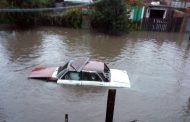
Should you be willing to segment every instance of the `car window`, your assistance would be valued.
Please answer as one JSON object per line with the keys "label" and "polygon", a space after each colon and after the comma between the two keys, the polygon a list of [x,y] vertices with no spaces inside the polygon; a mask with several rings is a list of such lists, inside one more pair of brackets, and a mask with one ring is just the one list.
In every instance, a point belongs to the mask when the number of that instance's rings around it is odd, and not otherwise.
{"label": "car window", "polygon": [[89,81],[102,81],[100,77],[95,73],[87,72],[83,72],[82,75],[82,79],[80,80]]}
{"label": "car window", "polygon": [[78,72],[69,72],[67,73],[66,73],[64,77],[60,78],[62,79],[71,80],[80,80],[80,73]]}

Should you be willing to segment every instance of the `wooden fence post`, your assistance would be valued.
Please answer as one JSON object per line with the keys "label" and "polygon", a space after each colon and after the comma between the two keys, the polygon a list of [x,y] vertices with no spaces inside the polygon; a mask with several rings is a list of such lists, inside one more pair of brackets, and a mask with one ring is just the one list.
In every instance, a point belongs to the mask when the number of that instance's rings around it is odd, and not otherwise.
{"label": "wooden fence post", "polygon": [[68,122],[68,114],[65,114],[65,122]]}
{"label": "wooden fence post", "polygon": [[106,121],[104,122],[113,122],[113,118],[114,110],[115,101],[116,89],[109,89],[108,93],[107,106],[106,117]]}

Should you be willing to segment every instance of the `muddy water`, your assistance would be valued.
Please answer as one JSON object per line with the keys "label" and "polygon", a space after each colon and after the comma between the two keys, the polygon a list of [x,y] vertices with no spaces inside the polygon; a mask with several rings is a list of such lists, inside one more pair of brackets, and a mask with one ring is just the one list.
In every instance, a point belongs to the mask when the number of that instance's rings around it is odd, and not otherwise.
{"label": "muddy water", "polygon": [[130,122],[134,120],[141,122],[190,122],[190,109],[189,105],[190,89],[190,42],[188,39],[189,34],[167,33],[145,32],[134,32],[126,36],[118,37],[109,36],[98,33],[93,33],[86,30],[78,30],[46,27],[42,27],[31,30],[1,30],[0,33],[0,116],[0,122],[64,122],[64,114],[69,113],[69,122],[104,122],[105,117],[107,94],[107,88],[95,87],[64,86],[49,82],[45,82],[40,80],[32,80],[27,78],[33,66],[39,65],[50,66],[58,66],[71,59],[79,57],[89,57],[96,60],[106,62],[112,68],[127,69],[131,83],[131,89],[117,89],[116,103],[115,107],[114,122]]}

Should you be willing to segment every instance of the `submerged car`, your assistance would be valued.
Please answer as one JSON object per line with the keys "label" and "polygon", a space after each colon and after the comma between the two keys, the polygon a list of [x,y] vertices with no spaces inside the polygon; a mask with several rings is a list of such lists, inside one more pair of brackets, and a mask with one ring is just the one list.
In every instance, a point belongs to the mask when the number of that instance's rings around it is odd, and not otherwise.
{"label": "submerged car", "polygon": [[64,65],[59,67],[49,67],[51,68],[43,67],[37,67],[33,69],[29,77],[29,78],[46,79],[57,82],[58,84],[77,85],[82,85],[97,86],[116,87],[130,87],[130,82],[128,76],[127,71],[123,70],[113,69],[109,69],[107,65],[106,64],[102,62],[89,60],[89,58],[79,58],[75,60],[71,60]]}

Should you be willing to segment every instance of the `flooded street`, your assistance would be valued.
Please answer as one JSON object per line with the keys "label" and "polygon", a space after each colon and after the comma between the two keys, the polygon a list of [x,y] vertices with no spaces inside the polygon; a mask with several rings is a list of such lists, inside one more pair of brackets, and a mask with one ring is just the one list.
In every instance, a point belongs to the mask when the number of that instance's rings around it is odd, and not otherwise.
{"label": "flooded street", "polygon": [[49,27],[42,27],[30,30],[1,30],[0,33],[0,116],[0,122],[64,122],[65,113],[69,114],[69,122],[105,122],[107,95],[108,88],[97,87],[67,86],[59,85],[55,83],[38,80],[29,79],[26,77],[30,74],[32,67],[40,65],[47,66],[58,66],[63,65],[67,60],[79,57],[86,57],[107,63],[109,67],[119,69],[127,70],[131,84],[131,88],[126,89],[122,88],[118,88],[116,98],[114,118],[114,122],[130,122],[134,120],[139,120],[136,122],[190,122],[190,43],[188,34],[172,33],[146,32],[133,32],[126,36],[118,37],[110,36],[98,33],[89,32],[89,30],[78,30]]}

